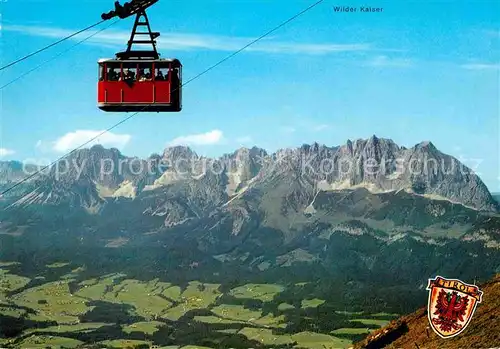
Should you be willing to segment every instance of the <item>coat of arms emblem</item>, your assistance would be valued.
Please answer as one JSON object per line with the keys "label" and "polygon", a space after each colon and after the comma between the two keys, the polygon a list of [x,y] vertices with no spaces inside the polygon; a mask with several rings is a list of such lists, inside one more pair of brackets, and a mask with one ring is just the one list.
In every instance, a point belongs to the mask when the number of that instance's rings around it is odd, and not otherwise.
{"label": "coat of arms emblem", "polygon": [[456,279],[447,279],[437,275],[435,279],[430,279],[427,288],[429,292],[428,307],[428,316],[430,324],[434,331],[442,338],[449,338],[457,335],[464,331],[471,319],[476,309],[477,304],[481,303],[483,293],[477,286],[468,284]]}

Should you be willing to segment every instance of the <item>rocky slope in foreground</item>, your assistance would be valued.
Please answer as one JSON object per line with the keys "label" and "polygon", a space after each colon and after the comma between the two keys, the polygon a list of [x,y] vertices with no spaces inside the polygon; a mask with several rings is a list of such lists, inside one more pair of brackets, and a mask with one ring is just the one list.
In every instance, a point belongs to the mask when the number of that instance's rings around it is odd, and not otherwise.
{"label": "rocky slope in foreground", "polygon": [[392,322],[385,327],[372,333],[363,341],[354,346],[355,349],[394,348],[404,348],[447,349],[466,348],[470,349],[477,348],[498,348],[500,345],[500,273],[494,279],[479,288],[484,291],[483,300],[479,305],[470,323],[464,332],[455,337],[444,339],[440,338],[429,326],[426,307],[418,310],[414,313]]}

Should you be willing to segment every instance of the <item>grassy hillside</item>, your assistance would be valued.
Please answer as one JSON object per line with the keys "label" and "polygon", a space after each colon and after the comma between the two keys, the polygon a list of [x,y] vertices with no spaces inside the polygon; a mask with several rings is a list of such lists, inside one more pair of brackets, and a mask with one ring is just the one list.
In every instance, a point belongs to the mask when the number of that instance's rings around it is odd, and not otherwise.
{"label": "grassy hillside", "polygon": [[482,303],[478,305],[477,309],[470,323],[463,333],[455,337],[444,339],[440,338],[429,326],[426,307],[418,310],[414,313],[391,322],[389,325],[373,332],[363,341],[355,345],[354,348],[359,349],[368,349],[384,347],[387,348],[424,348],[428,349],[435,348],[443,349],[466,348],[492,348],[497,347],[500,343],[500,273],[494,279],[479,288],[484,291]]}

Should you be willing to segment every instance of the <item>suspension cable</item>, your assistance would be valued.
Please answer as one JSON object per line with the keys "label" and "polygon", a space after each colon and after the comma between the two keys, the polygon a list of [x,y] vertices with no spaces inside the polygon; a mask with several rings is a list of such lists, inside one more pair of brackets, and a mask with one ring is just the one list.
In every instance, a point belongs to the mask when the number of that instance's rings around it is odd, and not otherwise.
{"label": "suspension cable", "polygon": [[77,35],[101,24],[104,20],[101,21],[96,23],[92,25],[78,31],[59,40],[34,52],[15,60],[12,62],[7,64],[7,65],[0,67],[0,71],[1,71],[25,60],[52,47],[69,39]]}
{"label": "suspension cable", "polygon": [[25,76],[37,70],[46,64],[61,56],[77,46],[81,44],[107,29],[118,22],[119,22],[119,19],[118,19],[107,26],[102,28],[94,33],[88,36],[65,50],[60,52],[54,56],[35,67],[29,70],[0,87],[0,91],[1,90],[19,80]]}

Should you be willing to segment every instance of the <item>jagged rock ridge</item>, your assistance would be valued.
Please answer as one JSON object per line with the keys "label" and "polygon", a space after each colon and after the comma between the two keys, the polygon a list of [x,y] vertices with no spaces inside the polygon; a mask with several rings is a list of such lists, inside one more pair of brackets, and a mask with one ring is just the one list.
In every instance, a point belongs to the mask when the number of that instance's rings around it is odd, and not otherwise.
{"label": "jagged rock ridge", "polygon": [[[167,191],[175,191],[178,195],[198,203],[192,205],[193,211],[209,211],[225,205],[249,192],[265,193],[276,186],[289,186],[288,199],[292,205],[298,200],[300,206],[312,200],[319,191],[331,191],[364,187],[373,192],[378,193],[402,190],[434,199],[444,199],[480,210],[495,211],[499,207],[480,178],[456,159],[439,151],[431,142],[422,142],[410,148],[400,147],[391,140],[373,136],[368,139],[348,140],[343,146],[329,147],[315,143],[294,149],[283,149],[271,154],[256,147],[251,149],[243,148],[215,159],[200,156],[188,147],[180,146],[165,149],[162,155],[153,155],[147,159],[126,157],[116,149],[106,149],[100,146],[79,150],[46,173],[34,180],[36,189],[24,193],[25,197],[21,202],[52,204],[67,202],[86,207],[104,204],[110,198],[126,197],[133,199],[148,192],[163,192],[164,200],[168,199]],[[1,178],[7,177],[2,173]]]}

